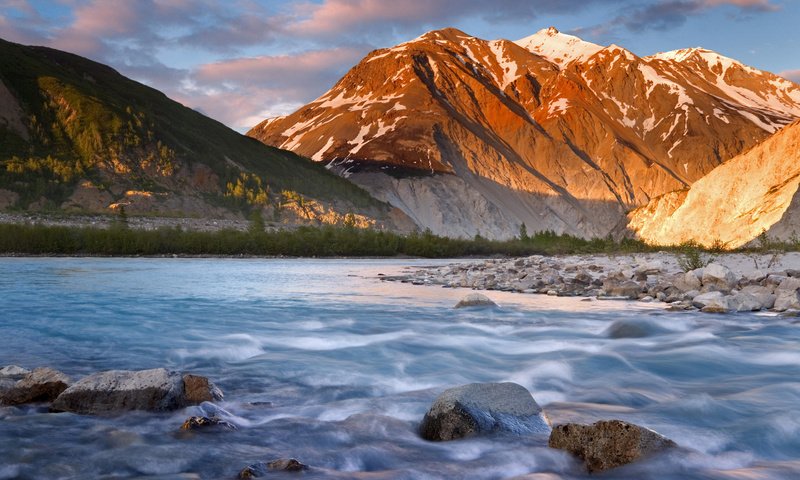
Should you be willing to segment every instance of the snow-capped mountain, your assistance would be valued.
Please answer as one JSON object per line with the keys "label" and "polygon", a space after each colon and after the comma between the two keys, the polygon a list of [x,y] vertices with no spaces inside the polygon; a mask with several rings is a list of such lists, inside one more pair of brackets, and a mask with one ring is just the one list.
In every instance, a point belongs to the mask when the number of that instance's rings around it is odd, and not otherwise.
{"label": "snow-capped mountain", "polygon": [[601,47],[550,28],[518,41],[478,39],[455,29],[433,31],[395,47],[371,52],[328,92],[291,115],[262,122],[247,134],[265,142],[325,162],[375,195],[406,211],[421,227],[452,236],[482,235],[499,238],[515,235],[524,222],[529,231],[550,230],[586,236],[606,236],[630,209],[646,204],[651,198],[687,187],[721,163],[748,149],[800,116],[800,86],[704,49],[686,49],[641,58],[620,46]]}

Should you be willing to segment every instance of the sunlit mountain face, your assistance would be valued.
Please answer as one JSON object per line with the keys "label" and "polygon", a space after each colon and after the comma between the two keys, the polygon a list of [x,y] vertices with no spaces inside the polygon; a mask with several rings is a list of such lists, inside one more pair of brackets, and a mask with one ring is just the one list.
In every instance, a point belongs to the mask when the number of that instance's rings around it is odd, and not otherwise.
{"label": "sunlit mountain face", "polygon": [[517,41],[480,39],[455,29],[437,30],[391,48],[373,51],[323,95],[289,116],[267,119],[247,133],[267,144],[288,149],[320,162],[402,209],[421,226],[445,235],[507,237],[516,233],[523,222],[530,231],[551,230],[585,236],[605,236],[624,222],[626,212],[666,193],[687,188],[717,166],[759,143],[800,116],[800,87],[789,81],[699,47],[640,57],[618,45],[603,47],[563,33],[552,27]]}

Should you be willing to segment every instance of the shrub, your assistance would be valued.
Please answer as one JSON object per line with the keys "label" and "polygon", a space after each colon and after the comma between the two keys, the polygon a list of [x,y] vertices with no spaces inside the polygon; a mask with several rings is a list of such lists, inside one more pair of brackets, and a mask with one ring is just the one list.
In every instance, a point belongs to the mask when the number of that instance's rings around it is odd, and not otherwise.
{"label": "shrub", "polygon": [[713,261],[713,257],[709,257],[705,255],[702,248],[697,242],[691,240],[686,242],[685,242],[678,247],[678,254],[677,261],[680,268],[685,272],[705,267],[706,266]]}

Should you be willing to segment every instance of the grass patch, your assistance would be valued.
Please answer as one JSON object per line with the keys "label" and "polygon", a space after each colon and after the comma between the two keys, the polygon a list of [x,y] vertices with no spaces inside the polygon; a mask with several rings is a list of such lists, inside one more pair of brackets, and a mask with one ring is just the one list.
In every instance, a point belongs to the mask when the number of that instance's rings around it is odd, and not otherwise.
{"label": "grass patch", "polygon": [[608,239],[587,240],[576,237],[545,232],[522,239],[494,241],[478,237],[471,239],[453,239],[434,235],[428,232],[403,235],[382,231],[341,226],[305,227],[264,233],[255,225],[246,232],[230,230],[211,232],[188,231],[177,228],[164,228],[153,231],[130,229],[119,222],[110,228],[67,227],[21,224],[0,224],[0,254],[60,255],[117,255],[122,256],[145,255],[232,255],[322,257],[343,256],[408,256],[434,258],[471,256],[591,253],[629,253],[655,251],[653,247],[634,240],[613,241]]}

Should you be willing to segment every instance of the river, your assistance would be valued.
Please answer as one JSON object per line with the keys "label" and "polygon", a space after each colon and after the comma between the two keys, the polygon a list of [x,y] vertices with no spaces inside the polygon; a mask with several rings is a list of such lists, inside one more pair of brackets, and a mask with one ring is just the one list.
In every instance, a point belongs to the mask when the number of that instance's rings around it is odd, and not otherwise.
{"label": "river", "polygon": [[[529,389],[554,423],[618,418],[655,429],[688,449],[608,472],[602,478],[677,479],[800,479],[800,321],[764,313],[719,315],[664,311],[662,305],[487,292],[502,308],[453,310],[452,306],[469,291],[380,281],[378,274],[396,274],[406,266],[448,263],[419,260],[0,258],[0,365],[52,366],[75,378],[101,370],[164,367],[209,376],[225,393],[224,407],[240,427],[235,431],[180,433],[180,424],[198,408],[160,414],[138,412],[106,417],[48,413],[45,406],[0,407],[0,478],[233,478],[247,464],[292,456],[315,468],[304,477],[394,479],[588,478],[577,461],[564,452],[547,448],[547,438],[498,434],[445,443],[428,443],[417,436],[417,425],[435,397],[446,388],[472,382],[514,381]],[[640,325],[647,335],[636,338],[615,338],[606,331],[614,321]]]}

